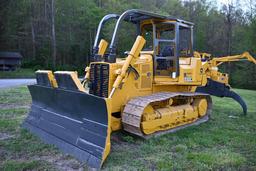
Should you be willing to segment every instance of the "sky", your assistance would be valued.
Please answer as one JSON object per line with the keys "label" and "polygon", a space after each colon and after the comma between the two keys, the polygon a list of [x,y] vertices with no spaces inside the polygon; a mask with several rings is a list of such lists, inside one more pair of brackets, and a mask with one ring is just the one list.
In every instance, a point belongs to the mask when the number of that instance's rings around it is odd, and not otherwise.
{"label": "sky", "polygon": [[[256,0],[205,0],[209,2],[213,5],[220,9],[222,9],[220,8],[224,5],[227,5],[232,3],[236,5],[237,3],[238,2],[239,2],[239,6],[244,12],[248,11],[246,12],[250,11],[250,1],[252,4],[253,11],[254,9],[256,12]],[[192,1],[190,0],[181,0],[184,1]],[[194,1],[198,1],[196,0],[191,0]]]}
{"label": "sky", "polygon": [[[218,5],[222,5],[223,4],[227,5],[233,2],[234,3],[237,1],[235,0],[216,0],[218,4]],[[243,8],[244,6],[245,8],[247,0],[240,0],[239,2]]]}
{"label": "sky", "polygon": [[220,4],[226,4],[226,5],[230,3],[230,0],[218,0],[216,1]]}
{"label": "sky", "polygon": [[[219,8],[223,5],[227,5],[233,2],[234,3],[236,3],[236,0],[216,0],[217,4],[217,5]],[[251,1],[249,0],[239,0],[240,6],[244,11],[247,11],[249,9],[249,5],[247,4]],[[254,4],[256,3],[256,0],[253,0]]]}

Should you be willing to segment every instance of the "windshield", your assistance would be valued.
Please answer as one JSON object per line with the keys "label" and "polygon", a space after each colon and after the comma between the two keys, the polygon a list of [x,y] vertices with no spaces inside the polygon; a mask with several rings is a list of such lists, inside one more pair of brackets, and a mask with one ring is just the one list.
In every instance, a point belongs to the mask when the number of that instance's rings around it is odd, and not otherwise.
{"label": "windshield", "polygon": [[142,35],[146,41],[146,43],[143,49],[145,51],[152,51],[153,49],[153,25],[151,24],[146,24],[148,25],[144,25],[142,31]]}
{"label": "windshield", "polygon": [[192,47],[191,34],[191,29],[189,28],[180,26],[179,29],[179,52],[180,56],[184,57],[189,56],[193,55],[192,54],[192,50],[191,52]]}

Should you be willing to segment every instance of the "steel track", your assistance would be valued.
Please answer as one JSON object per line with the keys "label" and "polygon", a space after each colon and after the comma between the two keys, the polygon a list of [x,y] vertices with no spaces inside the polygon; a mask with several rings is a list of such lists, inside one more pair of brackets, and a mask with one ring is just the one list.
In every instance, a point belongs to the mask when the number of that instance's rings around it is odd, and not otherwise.
{"label": "steel track", "polygon": [[[183,92],[159,92],[161,93],[157,93],[147,96],[137,97],[133,99],[130,100],[125,107],[122,116],[122,121],[124,129],[124,130],[128,132],[136,135],[145,139],[177,131],[193,125],[198,125],[208,120],[210,115],[212,111],[212,101],[210,95],[202,93],[196,93],[198,92],[193,93],[187,92],[189,93]],[[194,122],[172,128],[167,130],[159,131],[156,132],[148,135],[144,134],[141,128],[142,116],[144,110],[149,104],[154,102],[167,100],[171,98],[187,98],[189,97],[201,98],[203,97],[207,99],[208,106],[206,115],[194,121]]]}

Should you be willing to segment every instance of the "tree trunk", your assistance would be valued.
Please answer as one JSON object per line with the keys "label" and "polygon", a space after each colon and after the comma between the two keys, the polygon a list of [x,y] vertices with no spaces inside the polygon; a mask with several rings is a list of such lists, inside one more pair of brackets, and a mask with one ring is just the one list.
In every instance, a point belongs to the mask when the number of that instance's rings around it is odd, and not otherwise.
{"label": "tree trunk", "polygon": [[35,32],[32,18],[31,16],[31,31],[32,45],[32,54],[33,52],[32,56],[34,60],[36,57],[36,47]]}
{"label": "tree trunk", "polygon": [[93,44],[92,46],[93,42],[92,38],[93,39],[92,37],[92,32],[90,28],[89,33],[89,43],[90,47],[89,45],[90,50],[89,51],[91,55],[92,53],[92,51],[93,47],[92,49]]}
{"label": "tree trunk", "polygon": [[53,65],[55,68],[56,64],[56,41],[55,26],[55,0],[51,0],[51,29],[52,37],[51,35],[52,39],[52,55]]}
{"label": "tree trunk", "polygon": [[34,8],[33,3],[34,2],[30,1],[30,20],[31,32],[32,48],[32,59],[35,60],[36,56],[36,45],[35,34],[35,30],[33,22],[34,16],[34,10],[35,12]]}
{"label": "tree trunk", "polygon": [[[231,10],[233,10],[233,6],[229,4],[228,7],[228,13],[227,17],[228,31],[227,29],[228,35],[227,34],[228,38],[228,55],[231,56],[232,52],[232,46],[231,48],[232,44],[232,16],[231,16],[233,11]],[[230,75],[231,73],[232,68],[230,67],[232,67],[230,62],[228,62],[228,74]],[[232,82],[232,77],[230,76],[230,82]]]}

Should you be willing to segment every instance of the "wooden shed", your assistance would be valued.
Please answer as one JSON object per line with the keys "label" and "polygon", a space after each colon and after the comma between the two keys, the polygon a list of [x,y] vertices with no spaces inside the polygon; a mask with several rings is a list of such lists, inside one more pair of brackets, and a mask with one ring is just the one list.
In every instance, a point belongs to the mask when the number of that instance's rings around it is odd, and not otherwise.
{"label": "wooden shed", "polygon": [[14,70],[18,67],[20,67],[21,63],[22,55],[20,53],[16,52],[0,52],[0,70],[5,71],[10,71]]}

